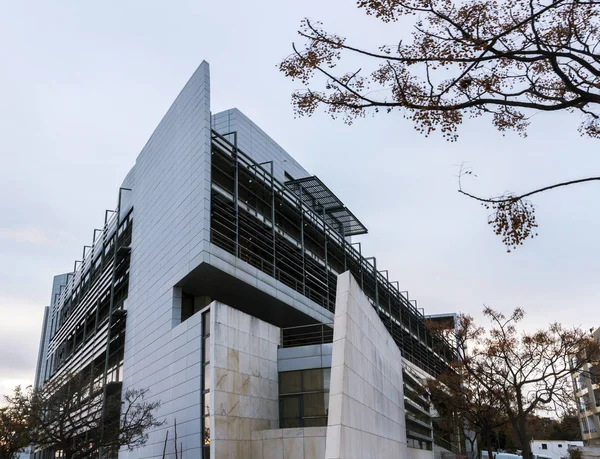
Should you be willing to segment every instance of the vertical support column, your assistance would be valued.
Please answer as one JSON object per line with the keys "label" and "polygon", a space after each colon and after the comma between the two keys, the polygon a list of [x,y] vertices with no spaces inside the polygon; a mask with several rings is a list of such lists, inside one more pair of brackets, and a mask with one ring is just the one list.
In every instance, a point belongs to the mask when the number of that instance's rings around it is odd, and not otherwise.
{"label": "vertical support column", "polygon": [[[390,320],[390,333],[393,339],[393,332],[394,324],[392,314],[391,302],[392,294],[391,289],[388,288],[388,312]],[[389,279],[389,274],[388,270],[384,270],[380,272],[382,273],[385,272],[386,277],[386,281],[389,287],[390,284]]]}
{"label": "vertical support column", "polygon": [[344,225],[340,223],[340,233],[342,237],[343,241],[341,245],[341,246],[343,250],[344,260],[344,271],[347,271],[347,252],[344,248],[344,242],[346,242],[345,231]]}
{"label": "vertical support column", "polygon": [[238,157],[237,136],[237,132],[233,132],[234,140],[233,156],[234,164],[234,208],[235,230],[235,254],[236,258],[240,258],[239,247],[239,211],[238,207],[239,189],[239,164]]}
{"label": "vertical support column", "polygon": [[359,258],[360,262],[359,264],[360,270],[360,274],[361,288],[364,292],[364,271],[362,265],[362,246],[360,242],[358,243],[359,249]]}
{"label": "vertical support column", "polygon": [[[421,335],[420,330],[421,332],[421,325],[419,320],[417,323],[417,337],[420,344],[421,342]],[[417,302],[416,300],[412,300],[411,303],[413,303],[413,306],[416,312],[417,315],[418,313]]]}
{"label": "vertical support column", "polygon": [[323,217],[324,240],[324,251],[325,273],[325,280],[326,286],[325,301],[325,305],[324,305],[327,309],[331,311],[329,307],[329,279],[328,256],[328,234],[326,220],[326,211],[323,206],[323,212],[322,219]]}
{"label": "vertical support column", "polygon": [[303,187],[300,183],[299,202],[300,212],[301,216],[300,225],[301,245],[302,267],[302,294],[306,297],[306,278],[305,255],[305,251],[304,228],[304,220],[303,197]]}
{"label": "vertical support column", "polygon": [[378,275],[376,259],[375,257],[368,257],[363,260],[366,260],[364,261],[373,260],[373,271],[375,282],[375,304],[378,311],[379,305],[379,292],[378,279]]}
{"label": "vertical support column", "polygon": [[272,249],[273,259],[272,274],[273,278],[276,278],[276,235],[275,212],[275,197],[274,174],[274,165],[273,161],[270,161],[271,169],[271,174],[270,181],[272,201],[271,202],[271,210],[272,232]]}
{"label": "vertical support column", "polygon": [[[401,299],[399,297],[398,312],[399,316],[397,317],[398,321],[400,324],[400,330],[402,330],[402,321],[401,317],[402,311],[401,303]],[[401,297],[401,293],[399,291],[400,286],[398,281],[392,281],[391,284],[395,284],[396,286],[397,292]]]}
{"label": "vertical support column", "polygon": [[[105,213],[105,219],[103,233],[103,243],[102,245],[103,251],[102,255],[103,259],[103,264],[104,264],[106,256],[106,246],[108,242],[107,238],[108,232],[108,217],[109,213],[114,212],[113,210],[106,210]],[[119,197],[120,195],[120,190],[119,192]]]}
{"label": "vertical support column", "polygon": [[407,290],[406,293],[406,297],[405,295],[407,305],[408,321],[408,326],[409,334],[411,335],[413,334],[412,327],[412,313],[410,310],[410,305],[409,294]]}

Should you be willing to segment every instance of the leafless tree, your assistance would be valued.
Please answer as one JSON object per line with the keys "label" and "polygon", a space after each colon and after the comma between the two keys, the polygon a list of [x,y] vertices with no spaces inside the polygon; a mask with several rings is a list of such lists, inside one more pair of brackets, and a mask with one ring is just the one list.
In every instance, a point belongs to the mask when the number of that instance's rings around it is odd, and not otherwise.
{"label": "leafless tree", "polygon": [[162,425],[156,418],[154,413],[161,403],[145,401],[147,390],[129,389],[121,396],[120,386],[109,383],[104,400],[102,387],[94,386],[82,373],[53,378],[40,389],[23,391],[15,391],[13,395],[6,398],[10,406],[17,410],[30,426],[30,439],[32,444],[41,449],[52,449],[62,451],[66,459],[75,459],[84,458],[101,451],[104,456],[123,447],[134,449],[145,444],[148,437],[147,430]]}
{"label": "leafless tree", "polygon": [[471,384],[486,395],[486,400],[495,400],[508,419],[522,449],[524,459],[531,459],[527,421],[529,415],[546,411],[559,412],[573,403],[570,381],[573,375],[582,370],[587,363],[599,361],[600,353],[598,345],[589,332],[577,328],[567,329],[557,323],[532,333],[520,332],[517,328],[524,316],[524,311],[518,308],[508,317],[486,306],[484,313],[491,321],[491,327],[487,330],[475,325],[472,318],[464,315],[460,317],[457,335],[461,358],[456,367],[458,373],[467,377]]}
{"label": "leafless tree", "polygon": [[470,440],[472,447],[476,440],[482,440],[488,449],[488,457],[492,458],[492,444],[491,439],[495,429],[507,424],[508,420],[501,403],[495,396],[467,372],[461,371],[459,367],[442,374],[436,379],[428,380],[427,386],[433,406],[442,419],[455,433],[457,427],[463,431],[463,435]]}

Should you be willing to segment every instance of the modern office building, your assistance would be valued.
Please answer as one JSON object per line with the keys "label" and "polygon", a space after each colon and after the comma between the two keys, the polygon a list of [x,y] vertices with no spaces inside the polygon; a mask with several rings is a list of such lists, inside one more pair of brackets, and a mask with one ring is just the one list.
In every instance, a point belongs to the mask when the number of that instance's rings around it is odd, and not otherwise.
{"label": "modern office building", "polygon": [[[117,394],[129,388],[148,388],[153,399],[162,401],[158,414],[167,424],[151,432],[147,445],[137,450],[119,452],[119,458],[162,458],[165,432],[176,424],[184,458],[432,458],[436,448],[429,403],[421,388],[425,380],[445,370],[457,354],[445,337],[426,328],[425,317],[400,287],[378,268],[376,259],[364,255],[357,237],[368,230],[320,179],[310,174],[237,108],[211,115],[209,66],[204,61],[195,72],[156,129],[118,190],[118,207],[106,212],[104,227],[96,230],[72,272],[54,278],[51,303],[45,314],[36,381],[39,386],[65,372],[86,372],[106,394]],[[56,451],[36,451],[36,458],[60,457]],[[173,445],[167,444],[167,457],[174,457]]]}
{"label": "modern office building", "polygon": [[[581,425],[582,436],[585,446],[594,447],[600,447],[600,362],[592,365],[586,363],[582,370],[574,376],[572,381]],[[600,343],[600,327],[593,334],[594,339]]]}

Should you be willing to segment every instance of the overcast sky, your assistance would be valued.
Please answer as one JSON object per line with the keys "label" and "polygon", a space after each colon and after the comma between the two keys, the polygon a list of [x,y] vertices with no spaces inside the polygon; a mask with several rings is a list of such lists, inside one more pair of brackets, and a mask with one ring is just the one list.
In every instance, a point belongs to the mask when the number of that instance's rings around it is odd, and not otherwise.
{"label": "overcast sky", "polygon": [[44,307],[49,303],[52,275],[69,271],[102,222],[105,208],[115,208],[118,186],[174,98],[203,59],[211,64],[212,112],[238,107],[310,171],[321,178],[370,230],[361,238],[364,254],[377,256],[379,268],[384,269],[429,313],[459,311],[479,316],[483,303],[506,312],[519,305],[527,311],[527,327],[541,327],[554,320],[570,326],[598,327],[600,323],[590,321],[598,310],[598,258],[599,240],[598,185],[584,185],[535,197],[540,235],[510,255],[487,224],[487,210],[456,192],[457,165],[466,160],[479,177],[467,183],[471,190],[484,195],[524,191],[565,179],[572,179],[600,172],[599,141],[581,138],[576,131],[579,115],[535,115],[527,138],[497,133],[486,120],[468,121],[460,130],[460,140],[452,145],[438,137],[424,138],[399,113],[361,119],[350,127],[321,113],[309,118],[294,119],[289,95],[299,84],[287,81],[275,65],[290,52],[300,20],[306,16],[323,21],[328,29],[348,37],[351,42],[375,46],[392,42],[410,31],[403,25],[385,26],[356,9],[352,0],[255,1],[63,1],[0,2],[0,364],[0,393],[17,384],[32,382]]}

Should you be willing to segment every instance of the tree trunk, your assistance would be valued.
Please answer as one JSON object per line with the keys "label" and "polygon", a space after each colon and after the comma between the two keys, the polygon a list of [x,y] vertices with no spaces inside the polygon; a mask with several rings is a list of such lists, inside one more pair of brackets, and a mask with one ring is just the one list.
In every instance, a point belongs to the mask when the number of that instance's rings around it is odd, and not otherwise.
{"label": "tree trunk", "polygon": [[523,459],[531,459],[531,453],[530,446],[527,434],[526,419],[525,415],[520,413],[519,418],[519,438],[521,445],[522,451],[522,455]]}
{"label": "tree trunk", "polygon": [[526,417],[523,408],[523,400],[520,388],[516,393],[517,411],[516,419],[511,419],[512,424],[520,444],[522,452],[523,459],[531,459],[531,452],[527,434]]}
{"label": "tree trunk", "polygon": [[491,440],[490,431],[486,429],[481,433],[483,433],[483,437],[487,446],[488,455],[488,459],[494,459],[493,453],[493,449],[491,444]]}

